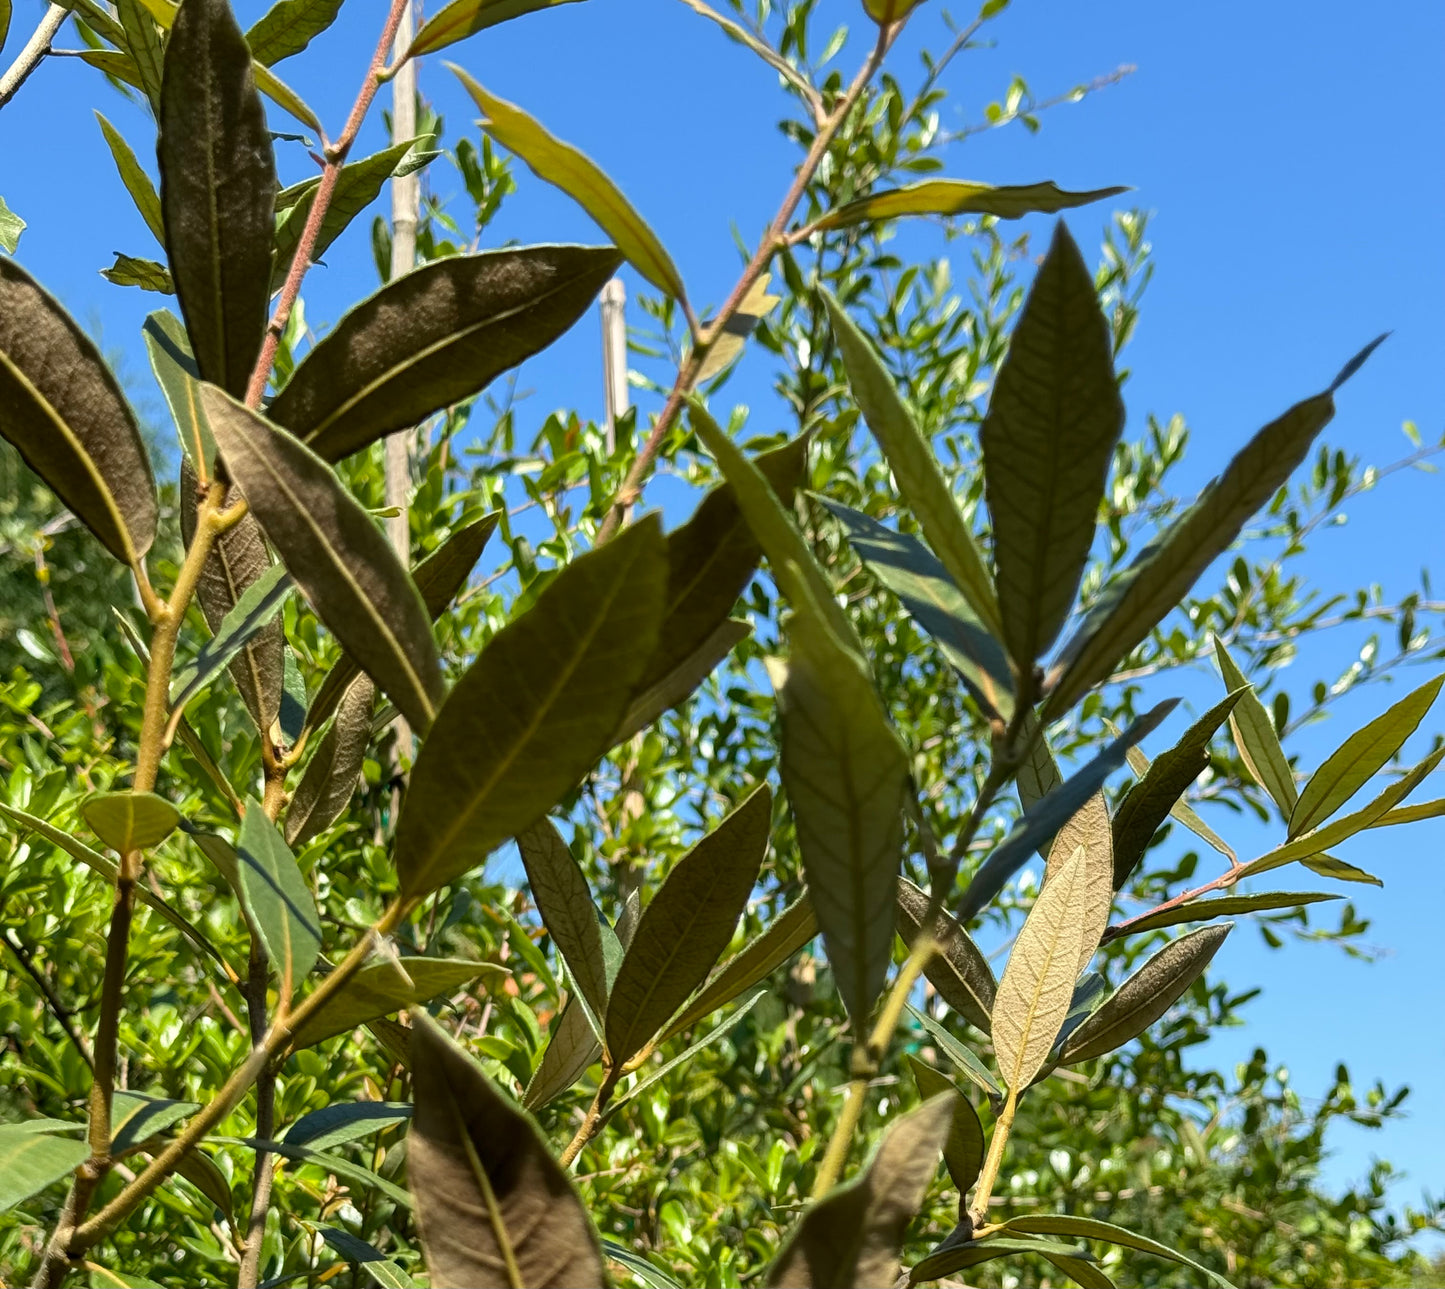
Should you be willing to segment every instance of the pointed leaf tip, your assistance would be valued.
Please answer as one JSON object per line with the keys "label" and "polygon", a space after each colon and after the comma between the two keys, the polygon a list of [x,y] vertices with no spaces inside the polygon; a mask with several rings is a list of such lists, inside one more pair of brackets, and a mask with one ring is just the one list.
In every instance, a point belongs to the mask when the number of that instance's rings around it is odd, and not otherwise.
{"label": "pointed leaf tip", "polygon": [[1369,343],[1347,362],[1327,389],[1327,393],[1333,394],[1346,382],[1354,376],[1379,346],[1392,335],[1393,331],[1386,331]]}

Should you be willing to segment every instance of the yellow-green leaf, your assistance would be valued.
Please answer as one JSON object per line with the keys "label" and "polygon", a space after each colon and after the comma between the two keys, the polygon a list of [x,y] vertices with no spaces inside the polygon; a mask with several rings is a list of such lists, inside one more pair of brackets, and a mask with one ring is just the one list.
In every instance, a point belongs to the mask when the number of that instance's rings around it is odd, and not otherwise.
{"label": "yellow-green leaf", "polygon": [[410,47],[409,56],[413,58],[436,52],[479,31],[526,14],[555,7],[574,0],[454,0],[425,21]]}
{"label": "yellow-green leaf", "polygon": [[123,855],[133,851],[151,848],[169,836],[180,823],[180,814],[170,802],[150,792],[98,792],[86,798],[81,806],[81,813],[96,836],[110,848]]}
{"label": "yellow-green leaf", "polygon": [[490,94],[463,70],[451,67],[484,114],[482,127],[505,147],[521,158],[540,178],[560,188],[580,204],[603,229],[642,276],[665,293],[683,301],[686,297],[681,275],[660,241],[618,188],[593,161],[573,147],[557,139],[522,109]]}
{"label": "yellow-green leaf", "polygon": [[977,1180],[985,1154],[985,1139],[982,1127],[972,1104],[950,1079],[909,1053],[907,1060],[920,1096],[926,1101],[939,1096],[953,1097],[954,1113],[948,1137],[942,1148],[943,1157],[951,1180],[961,1199],[967,1194]]}
{"label": "yellow-green leaf", "polygon": [[1222,640],[1216,636],[1214,641],[1216,656],[1226,687],[1230,692],[1245,689],[1230,716],[1230,727],[1237,750],[1251,775],[1269,794],[1286,818],[1290,816],[1298,797],[1293,773],[1269,714],[1228,652]]}
{"label": "yellow-green leaf", "polygon": [[1191,922],[1211,920],[1218,917],[1285,908],[1303,907],[1315,903],[1340,899],[1338,894],[1311,892],[1263,892],[1254,894],[1200,899],[1143,916],[1127,924],[1127,934],[1131,935]]}
{"label": "yellow-green leaf", "polygon": [[343,0],[279,0],[246,32],[246,41],[255,60],[269,67],[278,61],[302,52],[313,38],[327,29],[338,14]]}
{"label": "yellow-green leaf", "polygon": [[1079,848],[1084,850],[1083,867],[1071,916],[1078,924],[1082,956],[1078,963],[1076,976],[1082,973],[1092,957],[1109,920],[1114,894],[1114,864],[1110,813],[1103,792],[1096,792],[1060,828],[1050,848],[1043,880],[1045,888]]}
{"label": "yellow-green leaf", "polygon": [[32,1195],[59,1181],[81,1164],[89,1155],[89,1146],[84,1142],[28,1131],[24,1124],[0,1126],[0,1212],[7,1211]]}
{"label": "yellow-green leaf", "polygon": [[984,183],[955,180],[934,180],[880,192],[852,201],[822,217],[817,226],[824,229],[840,228],[863,222],[915,215],[941,215],[984,214],[1012,220],[1033,213],[1054,213],[1128,192],[1127,187],[1111,187],[1095,190],[1072,192],[1060,189],[1051,181],[1022,185],[996,186]]}
{"label": "yellow-green leaf", "polygon": [[127,141],[98,110],[96,116],[123,183],[134,204],[157,241],[163,246],[165,238],[160,199],[150,178],[143,168]]}
{"label": "yellow-green leaf", "polygon": [[314,897],[283,837],[253,797],[248,802],[236,846],[241,894],[279,978],[280,998],[289,1002],[319,958],[323,938]]}

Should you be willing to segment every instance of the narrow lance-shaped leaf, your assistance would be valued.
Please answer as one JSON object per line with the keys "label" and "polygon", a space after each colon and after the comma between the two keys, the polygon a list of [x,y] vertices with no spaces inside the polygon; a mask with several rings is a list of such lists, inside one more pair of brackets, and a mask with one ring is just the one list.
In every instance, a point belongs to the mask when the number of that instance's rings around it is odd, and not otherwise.
{"label": "narrow lance-shaped leaf", "polygon": [[421,896],[463,874],[550,809],[580,780],[607,747],[656,641],[666,582],[665,550],[656,516],[646,516],[602,548],[575,559],[545,589],[535,605],[494,636],[450,694],[416,762],[398,830],[395,854],[404,896]]}
{"label": "narrow lance-shaped leaf", "polygon": [[685,301],[686,295],[680,273],[656,235],[609,177],[582,152],[551,135],[541,124],[517,106],[490,94],[462,69],[449,65],[484,115],[481,125],[492,137],[523,160],[543,180],[557,186],[586,210],[643,277],[669,296]]}
{"label": "narrow lance-shaped leaf", "polygon": [[82,815],[96,836],[119,854],[151,848],[169,836],[179,824],[180,816],[174,805],[154,793],[121,791],[94,793],[85,799],[80,808]]}
{"label": "narrow lance-shaped leaf", "polygon": [[1110,330],[1099,304],[1092,275],[1062,221],[1029,292],[998,373],[980,435],[987,501],[993,523],[994,551],[1004,641],[1021,676],[1031,676],[1036,659],[1049,649],[1071,610],[1092,543],[1109,463],[1124,422],[1124,409],[1114,374]]}
{"label": "narrow lance-shaped leaf", "polygon": [[1200,928],[1173,941],[1151,957],[1090,1015],[1069,1037],[1059,1057],[1059,1064],[1069,1064],[1100,1057],[1137,1037],[1169,1010],[1205,969],[1233,927],[1232,922],[1220,926]]}
{"label": "narrow lance-shaped leaf", "polygon": [[752,634],[750,623],[727,619],[686,658],[669,673],[636,694],[612,738],[613,747],[619,745],[650,725],[665,713],[688,699],[740,642]]}
{"label": "narrow lance-shaped leaf", "polygon": [[0,257],[0,433],[17,448],[29,466],[120,561],[137,564],[154,540],[158,510],[154,479],[138,425],[115,380],[93,343],[83,334],[66,312],[13,260]]}
{"label": "narrow lance-shaped leaf", "polygon": [[1295,837],[1315,827],[1328,818],[1391,760],[1418,726],[1436,699],[1445,680],[1443,675],[1424,684],[1347,739],[1316,771],[1306,783],[1289,818],[1289,836]]}
{"label": "narrow lance-shaped leaf", "polygon": [[1269,500],[1304,458],[1317,435],[1334,415],[1333,394],[1382,340],[1382,336],[1351,360],[1326,392],[1302,401],[1260,431],[1160,538],[1149,544],[1101,596],[1060,653],[1049,673],[1043,718],[1051,721],[1066,712],[1091,688],[1107,679],[1114,669],[1183,599],[1203,570],[1236,539],[1246,522]]}
{"label": "narrow lance-shaped leaf", "polygon": [[1080,846],[1041,891],[1015,943],[999,987],[992,1014],[992,1036],[1000,1075],[1014,1094],[1023,1091],[1047,1059],[1069,1007],[1081,957],[1095,947],[1086,943],[1086,930],[1073,913],[1084,892],[1086,873],[1085,848]]}
{"label": "narrow lance-shaped leaf", "polygon": [[165,239],[160,200],[152,182],[123,136],[98,110],[96,116],[123,183],[134,204],[157,241],[164,246]]}
{"label": "narrow lance-shaped leaf", "polygon": [[1022,185],[997,186],[963,180],[932,180],[896,189],[886,190],[852,201],[822,217],[817,226],[824,229],[840,228],[869,221],[916,215],[943,215],[984,214],[1010,220],[1034,213],[1053,213],[1099,201],[1129,191],[1126,186],[1074,192],[1063,190],[1051,181]]}
{"label": "narrow lance-shaped leaf", "polygon": [[[990,1014],[996,995],[997,983],[987,960],[964,928],[942,911],[932,931],[941,948],[924,967],[924,974],[952,1010],[986,1034],[989,1030]],[[900,879],[898,886],[899,934],[911,946],[926,915],[929,903],[929,895],[906,879]]]}
{"label": "narrow lance-shaped leaf", "polygon": [[[200,405],[199,374],[184,327],[179,318],[165,309],[148,315],[142,330],[151,366],[172,415],[183,452],[196,478],[209,481],[214,475],[215,445]],[[190,499],[190,510],[194,511],[195,503],[193,495]]]}
{"label": "narrow lance-shaped leaf", "polygon": [[816,94],[805,76],[764,40],[760,40],[741,24],[723,15],[700,0],[682,0],[685,4],[695,12],[717,24],[727,36],[759,57],[799,91],[806,101],[813,102],[816,98]]}
{"label": "narrow lance-shaped leaf", "polygon": [[167,43],[159,119],[161,199],[169,263],[201,376],[235,396],[243,395],[261,348],[267,318],[274,193],[277,186],[271,140],[252,74],[252,59],[228,0],[184,0]]}
{"label": "narrow lance-shaped leaf", "polygon": [[937,1021],[909,1004],[905,1009],[912,1018],[937,1043],[938,1049],[966,1078],[988,1096],[996,1111],[1002,1106],[1003,1095],[997,1079],[974,1053]]}
{"label": "narrow lance-shaped leaf", "polygon": [[378,1133],[389,1127],[409,1122],[413,1107],[408,1103],[360,1101],[335,1103],[305,1114],[291,1125],[283,1139],[290,1144],[324,1151]]}
{"label": "narrow lance-shaped leaf", "polygon": [[769,1272],[766,1283],[774,1289],[834,1289],[838,1286],[892,1286],[899,1274],[899,1253],[907,1227],[918,1211],[936,1170],[938,1158],[954,1117],[955,1097],[947,1095],[933,1098],[897,1120],[885,1133],[874,1159],[855,1180],[827,1195],[804,1214]]}
{"label": "narrow lance-shaped leaf", "polygon": [[299,436],[327,461],[337,461],[393,431],[413,425],[435,411],[479,393],[493,378],[549,345],[580,317],[621,261],[610,247],[538,246],[451,257],[424,266],[386,285],[349,313],[304,359],[269,409],[270,418]]}
{"label": "narrow lance-shaped leaf", "polygon": [[1302,860],[1302,865],[1318,875],[1341,880],[1383,887],[1384,883],[1380,878],[1333,856],[1323,854]]}
{"label": "narrow lance-shaped leaf", "polygon": [[444,996],[449,996],[483,978],[489,982],[510,974],[498,964],[469,960],[402,957],[370,963],[357,972],[320,1012],[314,1013],[291,1040],[291,1050],[298,1050],[373,1021]]}
{"label": "narrow lance-shaped leaf", "polygon": [[172,707],[183,707],[202,689],[254,638],[275,618],[294,586],[288,572],[280,565],[272,566],[241,594],[212,637],[198,652],[194,660],[174,672],[172,683]]}
{"label": "narrow lance-shaped leaf", "polygon": [[523,1095],[522,1105],[529,1110],[536,1110],[549,1103],[574,1085],[591,1065],[601,1058],[602,1045],[586,1013],[586,1009],[580,997],[573,995],[554,1018],[550,1027],[548,1045]]}
{"label": "narrow lance-shaped leaf", "polygon": [[[1026,813],[1032,810],[1052,791],[1063,784],[1064,779],[1036,717],[1032,712],[1025,712],[1018,740],[1026,749],[1024,760],[1019,764],[1015,776],[1015,786],[1020,803]],[[1052,838],[1046,838],[1038,848],[1039,857],[1047,861]]]}
{"label": "narrow lance-shaped leaf", "polygon": [[228,470],[240,486],[265,531],[324,623],[420,733],[429,729],[444,691],[440,662],[426,610],[417,589],[370,515],[347,493],[329,466],[297,440],[274,430],[266,420],[209,384],[202,391],[203,406]]}
{"label": "narrow lance-shaped leaf", "polygon": [[1232,692],[1245,687],[1245,691],[1231,715],[1230,726],[1234,741],[1247,770],[1269,794],[1287,819],[1298,797],[1293,773],[1268,712],[1233,660],[1221,639],[1216,635],[1214,642],[1216,656],[1226,688]]}
{"label": "narrow lance-shaped leaf", "polygon": [[253,60],[251,70],[256,89],[298,120],[321,136],[324,132],[319,117],[290,86],[286,85],[275,73],[262,64]]}
{"label": "narrow lance-shaped leaf", "polygon": [[1051,1258],[1055,1257],[1087,1262],[1094,1257],[1087,1250],[1053,1241],[994,1234],[976,1242],[969,1240],[960,1241],[946,1240],[929,1255],[909,1270],[909,1286],[954,1276],[958,1271],[994,1260],[1023,1254]]}
{"label": "narrow lance-shaped leaf", "polygon": [[125,36],[125,46],[136,66],[147,98],[154,110],[159,108],[161,96],[163,57],[162,43],[154,22],[140,0],[115,0],[116,12]]}
{"label": "narrow lance-shaped leaf", "polygon": [[517,17],[555,7],[574,0],[454,0],[425,21],[410,48],[410,57],[418,57],[435,52],[482,30]]}
{"label": "narrow lance-shaped leaf", "polygon": [[1189,1267],[1222,1289],[1233,1289],[1229,1281],[1196,1261],[1158,1242],[1113,1224],[1096,1219],[1071,1215],[1032,1214],[1006,1220],[1003,1225],[1007,1230],[1048,1235],[1058,1234],[1105,1241],[1123,1247],[1146,1252]]}
{"label": "narrow lance-shaped leaf", "polygon": [[821,292],[841,351],[850,386],[869,427],[884,454],[901,491],[933,551],[981,621],[992,633],[1001,634],[1002,624],[994,582],[956,500],[937,463],[932,448],[899,395],[892,378],[875,349],[827,289]]}
{"label": "narrow lance-shaped leaf", "polygon": [[286,841],[293,846],[302,845],[332,825],[346,810],[360,779],[367,749],[370,744],[375,688],[369,677],[358,674],[342,694],[330,726],[310,760],[288,807],[285,820]]}
{"label": "narrow lance-shaped leaf", "polygon": [[908,1063],[921,1097],[925,1100],[944,1095],[953,1099],[954,1113],[951,1128],[942,1149],[945,1165],[961,1202],[977,1180],[985,1154],[985,1140],[982,1127],[973,1106],[952,1081],[910,1054]]}
{"label": "narrow lance-shaped leaf", "polygon": [[765,783],[753,791],[735,810],[678,862],[644,911],[620,967],[607,1004],[605,1037],[608,1056],[614,1068],[623,1066],[659,1032],[702,980],[728,945],[756,879],[766,850],[771,818],[771,794]]}
{"label": "narrow lance-shaped leaf", "polygon": [[1060,829],[1051,845],[1043,879],[1046,886],[1078,847],[1085,849],[1079,888],[1071,915],[1078,923],[1082,957],[1078,961],[1077,974],[1086,968],[1108,923],[1114,892],[1113,880],[1114,868],[1110,815],[1102,792],[1095,792]]}
{"label": "narrow lance-shaped leaf", "polygon": [[955,668],[988,718],[1009,722],[1014,712],[1013,680],[1007,658],[997,640],[986,629],[942,565],[916,537],[890,529],[862,513],[824,497],[817,498],[843,523],[853,550],[883,586],[897,596],[909,613],[934,639],[947,661]]}
{"label": "narrow lance-shaped leaf", "polygon": [[325,31],[334,21],[343,0],[278,0],[246,33],[246,42],[255,60],[268,66],[303,51],[313,38]]}
{"label": "narrow lance-shaped leaf", "polygon": [[310,890],[280,832],[268,818],[259,802],[250,798],[236,845],[242,897],[278,975],[281,998],[289,1001],[316,963],[322,943],[318,912]]}
{"label": "narrow lance-shaped leaf", "polygon": [[1143,916],[1111,929],[1108,938],[1116,938],[1116,934],[1137,934],[1186,923],[1255,912],[1308,906],[1315,903],[1340,899],[1338,894],[1312,892],[1263,892],[1240,896],[1228,896],[1200,899]]}
{"label": "narrow lance-shaped leaf", "polygon": [[1113,855],[1113,887],[1116,891],[1122,888],[1144,855],[1157,830],[1173,811],[1183,795],[1209,765],[1209,746],[1214,735],[1249,690],[1237,688],[1195,721],[1176,745],[1158,757],[1120,802],[1112,821]]}
{"label": "narrow lance-shaped leaf", "polygon": [[544,925],[561,954],[575,983],[598,1021],[607,1013],[609,989],[600,920],[587,879],[553,823],[544,816],[516,836],[531,891]]}
{"label": "narrow lance-shaped leaf", "polygon": [[1178,703],[1171,699],[1157,705],[1137,721],[1122,735],[1067,781],[1050,791],[993,852],[974,875],[956,911],[957,919],[965,925],[999,893],[1039,845],[1049,841],[1103,784],[1106,778],[1124,762],[1128,750],[1162,722]]}
{"label": "narrow lance-shaped leaf", "polygon": [[412,1064],[415,1112],[408,1138],[408,1171],[423,1248],[434,1289],[557,1289],[606,1283],[597,1236],[575,1191],[533,1122],[497,1091],[482,1070],[423,1012],[413,1011]]}
{"label": "narrow lance-shaped leaf", "polygon": [[817,922],[808,895],[804,893],[777,916],[769,926],[729,960],[707,985],[669,1025],[660,1042],[674,1037],[755,985],[788,960],[817,935]]}

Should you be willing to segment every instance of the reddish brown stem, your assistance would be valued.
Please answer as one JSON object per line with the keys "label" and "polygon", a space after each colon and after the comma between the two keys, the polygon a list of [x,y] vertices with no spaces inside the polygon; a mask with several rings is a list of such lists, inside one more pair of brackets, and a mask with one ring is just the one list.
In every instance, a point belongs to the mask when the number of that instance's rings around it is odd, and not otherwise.
{"label": "reddish brown stem", "polygon": [[1232,886],[1238,879],[1238,874],[1243,865],[1236,862],[1227,872],[1209,882],[1173,897],[1123,922],[1107,928],[1101,939],[1101,943],[1107,943],[1126,934],[1134,924],[1159,913],[1173,909],[1201,896]]}
{"label": "reddish brown stem", "polygon": [[342,133],[325,148],[326,161],[315,196],[266,333],[263,347],[246,393],[246,406],[259,408],[280,341],[299,293],[345,160],[379,88],[385,79],[387,56],[392,49],[407,0],[392,0],[388,17],[364,81]]}

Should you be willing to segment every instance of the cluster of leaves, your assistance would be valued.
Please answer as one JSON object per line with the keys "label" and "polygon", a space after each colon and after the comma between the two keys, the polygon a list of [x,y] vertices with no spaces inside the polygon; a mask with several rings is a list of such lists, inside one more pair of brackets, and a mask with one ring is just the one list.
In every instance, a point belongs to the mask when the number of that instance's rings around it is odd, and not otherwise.
{"label": "cluster of leaves", "polygon": [[[150,96],[160,124],[160,193],[112,140],[122,177],[168,254],[147,276],[177,293],[181,315],[153,314],[145,338],[184,450],[177,557],[153,561],[174,590],[157,594],[146,561],[163,528],[148,453],[126,401],[94,346],[21,267],[0,260],[0,430],[133,578],[153,630],[105,662],[106,721],[68,704],[54,730],[6,726],[17,856],[5,899],[31,911],[7,939],[63,1037],[27,1020],[21,1050],[27,1101],[0,1140],[12,1208],[74,1172],[71,1196],[36,1264],[43,1284],[82,1261],[99,1283],[221,1279],[240,1260],[242,1284],[345,1271],[382,1284],[601,1284],[605,1258],[644,1283],[876,1284],[894,1280],[911,1219],[954,1193],[958,1226],[909,1250],[913,1283],[1003,1259],[1106,1285],[1124,1250],[1166,1258],[1197,1278],[1268,1266],[1296,1214],[1229,1204],[1242,1178],[1310,1209],[1325,1124],[1355,1110],[1346,1077],[1305,1129],[1259,1068],[1187,1090],[1217,1108],[1201,1126],[1161,1094],[1189,1084],[1180,1053],[1241,1004],[1201,980],[1229,924],[1161,938],[1163,928],[1335,898],[1306,891],[1213,895],[1296,860],[1333,879],[1371,880],[1325,850],[1362,830],[1440,814],[1441,803],[1403,804],[1440,759],[1439,750],[1348,816],[1341,808],[1397,755],[1440,689],[1433,680],[1358,732],[1299,786],[1272,719],[1218,641],[1225,697],[1150,763],[1136,745],[1169,714],[1100,698],[1260,507],[1273,505],[1332,413],[1337,382],[1264,428],[1191,507],[1151,513],[1160,533],[1128,564],[1125,527],[1183,448],[1177,432],[1126,446],[1114,359],[1132,325],[1142,226],[1100,281],[1061,225],[1025,300],[1010,290],[993,221],[1114,195],[936,180],[889,188],[933,102],[938,63],[917,99],[812,79],[800,6],[773,47],[756,24],[696,7],[773,65],[813,119],[807,212],[756,255],[729,311],[698,324],[676,264],[594,163],[463,75],[492,138],[581,201],[616,245],[444,254],[362,302],[302,357],[284,314],[265,322],[272,284],[295,301],[297,247],[333,239],[415,152],[414,140],[279,195],[258,90],[297,111],[224,0],[149,1],[81,14],[103,41],[95,62]],[[547,466],[528,490],[554,529],[541,570],[482,465],[455,488],[456,408],[570,327],[623,258],[665,295],[654,312],[686,324],[681,373],[649,443],[687,474],[724,480],[669,534],[653,514],[609,532],[650,457],[626,442],[607,457],[594,427],[550,422],[537,441]],[[901,381],[854,320],[887,264],[885,221],[912,214],[985,217],[980,309],[947,321],[948,276],[905,269],[874,329],[919,362]],[[784,357],[800,434],[753,457],[715,423],[693,386],[717,387],[751,332]],[[419,558],[408,568],[375,527],[369,446],[436,415],[444,426],[418,471]],[[1391,1245],[1376,1191],[1316,1215],[1291,1276],[1324,1266],[1394,1275]],[[1244,865],[1185,800],[1214,768],[1270,798],[1288,827],[1283,844]],[[1193,889],[1143,863],[1170,818],[1225,855],[1227,872]],[[38,944],[104,924],[115,891],[103,980],[83,950],[58,989],[35,963]],[[536,6],[456,1],[425,24],[413,53]],[[1085,1164],[1055,1143],[1116,1112],[1119,1062],[1160,1097],[1139,1099]],[[510,604],[463,589],[494,532],[505,539],[521,588]],[[377,751],[400,715],[422,740],[398,807]],[[259,27],[319,35],[340,6],[285,0]],[[969,932],[1027,907],[1000,979]],[[486,883],[479,866],[515,839],[526,895]],[[1082,721],[1119,718],[1127,732],[1081,758]],[[778,692],[774,706],[744,686],[761,657]],[[840,1187],[848,1157],[883,1126],[869,1163]],[[500,188],[491,153],[472,193],[482,209]],[[97,999],[94,1044],[77,1026],[76,994]],[[707,1188],[668,1196],[695,1153]],[[880,13],[879,60],[911,5]],[[1135,892],[1152,910],[1111,925],[1115,902]],[[1040,889],[1013,882],[1036,853],[1046,861]],[[1104,781],[1128,763],[1136,782],[1111,802]],[[488,443],[514,457],[510,409]],[[1181,1198],[1171,1223],[1134,1199]],[[563,498],[585,481],[592,503],[575,517]],[[167,924],[132,933],[132,903]],[[89,1128],[64,1112],[90,1087]],[[789,294],[765,294],[775,253]],[[1091,566],[1101,512],[1112,549]],[[993,385],[974,448],[972,405]],[[1083,761],[1065,780],[1049,748]],[[777,761],[786,809],[763,783]],[[1227,1213],[1261,1225],[1232,1240]],[[841,1110],[819,1091],[849,1082]],[[1015,779],[1023,815],[1001,803]]]}

